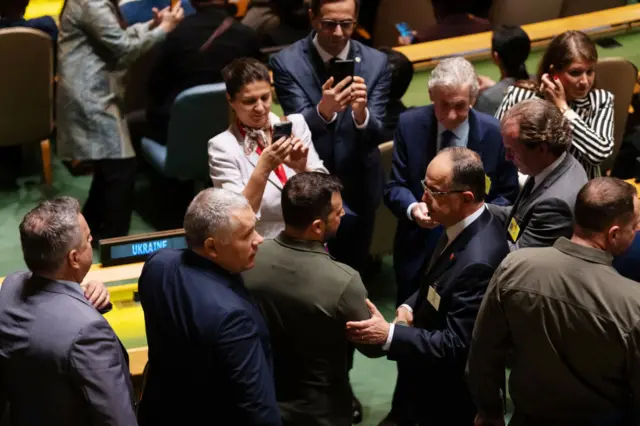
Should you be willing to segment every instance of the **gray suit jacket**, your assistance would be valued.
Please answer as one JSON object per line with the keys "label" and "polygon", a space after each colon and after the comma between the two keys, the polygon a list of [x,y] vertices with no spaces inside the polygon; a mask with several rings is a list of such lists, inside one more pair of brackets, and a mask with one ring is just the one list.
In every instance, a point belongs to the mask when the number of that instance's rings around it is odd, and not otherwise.
{"label": "gray suit jacket", "polygon": [[35,426],[136,425],[130,378],[125,353],[117,337],[105,319],[85,298],[79,285],[71,282],[52,281],[24,271],[7,276],[0,288],[0,408],[9,402],[11,426]]}
{"label": "gray suit jacket", "polygon": [[503,207],[505,206],[488,205],[491,212],[497,216],[507,228],[512,213],[520,229],[519,235],[514,243],[508,231],[507,236],[511,250],[527,247],[540,247],[551,246],[560,236],[570,238],[573,232],[573,212],[577,195],[580,190],[588,181],[586,174],[582,166],[571,154],[567,153],[563,161],[545,178],[543,182],[533,189],[529,196],[522,200],[520,195],[513,206]]}

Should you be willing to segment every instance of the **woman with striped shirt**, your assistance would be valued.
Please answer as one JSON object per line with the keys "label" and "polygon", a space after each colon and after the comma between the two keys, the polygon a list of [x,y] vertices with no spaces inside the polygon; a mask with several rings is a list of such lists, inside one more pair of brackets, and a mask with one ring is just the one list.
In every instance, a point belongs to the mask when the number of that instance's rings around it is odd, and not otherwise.
{"label": "woman with striped shirt", "polygon": [[536,96],[544,98],[555,105],[570,123],[573,130],[573,141],[570,151],[583,166],[589,178],[601,176],[600,165],[612,152],[614,144],[613,135],[613,94],[605,90],[593,88],[595,77],[595,67],[598,58],[595,44],[586,34],[578,31],[567,31],[554,38],[545,53],[539,66],[537,82],[529,81],[519,82],[510,87],[495,116],[500,120],[513,105]]}

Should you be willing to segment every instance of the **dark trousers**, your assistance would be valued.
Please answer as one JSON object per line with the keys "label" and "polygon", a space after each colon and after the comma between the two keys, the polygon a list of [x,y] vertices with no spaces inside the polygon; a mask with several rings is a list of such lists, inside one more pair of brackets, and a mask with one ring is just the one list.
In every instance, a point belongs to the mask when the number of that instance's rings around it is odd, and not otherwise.
{"label": "dark trousers", "polygon": [[134,157],[130,159],[118,159],[98,160],[93,162],[93,178],[88,198],[83,208],[83,213],[95,238],[110,238],[128,235],[134,203],[134,188],[136,168],[136,161]]}

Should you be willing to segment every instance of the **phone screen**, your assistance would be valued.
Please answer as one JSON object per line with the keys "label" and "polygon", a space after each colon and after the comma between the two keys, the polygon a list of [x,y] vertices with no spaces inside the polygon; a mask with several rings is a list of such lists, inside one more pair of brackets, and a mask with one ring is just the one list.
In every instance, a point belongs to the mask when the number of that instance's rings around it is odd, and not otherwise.
{"label": "phone screen", "polygon": [[396,24],[396,28],[402,37],[413,37],[413,32],[412,30],[406,22],[403,22]]}
{"label": "phone screen", "polygon": [[[334,79],[334,86],[339,83],[347,77],[354,75],[354,60],[350,59],[345,60],[337,60],[332,63],[330,67],[330,74]],[[346,87],[347,87],[352,83],[348,83]]]}

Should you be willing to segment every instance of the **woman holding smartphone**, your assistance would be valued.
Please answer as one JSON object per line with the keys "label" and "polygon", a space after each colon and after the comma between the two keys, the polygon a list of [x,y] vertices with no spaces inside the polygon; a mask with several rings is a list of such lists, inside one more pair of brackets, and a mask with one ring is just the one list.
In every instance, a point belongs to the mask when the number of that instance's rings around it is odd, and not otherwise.
{"label": "woman holding smartphone", "polygon": [[124,89],[123,77],[128,66],[142,54],[163,40],[168,32],[172,31],[183,18],[183,11],[181,7],[160,12],[154,11],[155,18],[148,22],[127,27],[119,8],[117,0],[65,0],[60,17],[60,31],[58,41],[57,129],[58,155],[67,160],[91,161],[93,166],[93,177],[87,200],[83,208],[83,213],[94,235],[94,240],[122,236],[128,233],[133,206],[136,163],[128,128],[122,112]]}
{"label": "woman holding smartphone", "polygon": [[510,87],[495,116],[500,120],[513,105],[536,96],[544,98],[555,105],[570,123],[573,130],[573,142],[569,151],[583,166],[590,179],[601,175],[600,164],[612,153],[614,144],[613,136],[614,116],[613,94],[607,91],[594,88],[595,68],[598,58],[595,44],[585,33],[577,31],[567,31],[554,38],[543,56],[539,68],[537,81],[521,81]]}
{"label": "woman holding smartphone", "polygon": [[229,129],[210,140],[208,146],[210,176],[215,187],[226,188],[244,195],[258,216],[257,231],[266,238],[273,238],[285,228],[281,206],[281,191],[288,178],[297,173],[308,171],[327,172],[312,143],[310,130],[302,115],[294,114],[286,117],[284,122],[270,111],[272,101],[271,80],[266,66],[255,59],[243,58],[235,60],[222,70],[222,75],[226,85],[227,97],[235,117]]}

